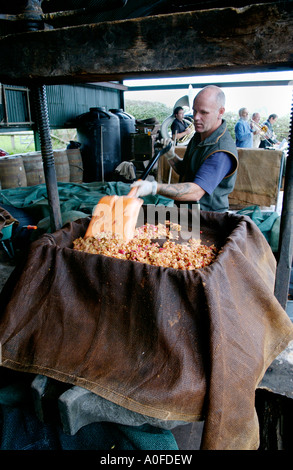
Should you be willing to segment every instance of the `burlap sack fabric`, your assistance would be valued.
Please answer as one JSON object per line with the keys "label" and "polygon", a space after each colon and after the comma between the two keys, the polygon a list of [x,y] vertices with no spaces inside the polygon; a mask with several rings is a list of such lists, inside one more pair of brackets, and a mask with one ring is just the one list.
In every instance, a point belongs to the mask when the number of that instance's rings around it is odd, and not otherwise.
{"label": "burlap sack fabric", "polygon": [[[14,222],[17,224],[18,224],[18,222],[8,211],[1,207],[0,208],[0,234],[4,226],[6,226],[9,225]],[[0,238],[1,240],[1,235]]]}
{"label": "burlap sack fabric", "polygon": [[164,420],[205,421],[201,449],[258,449],[259,429],[254,404],[255,390],[269,365],[293,337],[292,323],[273,295],[275,272],[275,259],[267,242],[257,227],[248,217],[228,214],[202,212],[201,217],[202,241],[216,242],[222,248],[215,262],[208,267],[195,271],[184,271],[153,266],[74,251],[71,247],[74,239],[84,234],[90,219],[86,218],[69,224],[54,234],[47,234],[32,244],[26,263],[15,270],[1,293],[0,336],[3,366],[17,370],[40,374],[83,387],[130,410]]}
{"label": "burlap sack fabric", "polygon": [[279,150],[249,149],[244,148],[238,148],[238,153],[239,165],[237,174],[237,178],[233,192],[229,196],[230,205],[238,205],[242,206],[252,205],[267,206],[276,205],[279,191],[280,174],[283,152]]}

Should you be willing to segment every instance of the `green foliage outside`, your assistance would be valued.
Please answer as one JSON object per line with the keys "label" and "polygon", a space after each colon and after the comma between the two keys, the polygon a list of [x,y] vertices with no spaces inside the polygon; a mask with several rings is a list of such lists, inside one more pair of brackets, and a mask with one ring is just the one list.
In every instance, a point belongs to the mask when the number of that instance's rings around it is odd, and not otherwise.
{"label": "green foliage outside", "polygon": [[173,109],[172,107],[168,107],[164,104],[158,102],[154,102],[134,100],[125,100],[125,111],[131,115],[135,117],[135,119],[141,120],[149,118],[156,117],[160,124],[169,116],[172,114]]}
{"label": "green foliage outside", "polygon": [[0,148],[6,151],[10,155],[14,154],[31,152],[35,151],[35,147],[33,133],[25,135],[26,134],[18,134],[12,135],[0,134]]}
{"label": "green foliage outside", "polygon": [[[287,141],[289,137],[290,118],[289,114],[285,116],[280,116],[274,126],[274,130],[277,137],[280,142],[285,138]],[[236,122],[238,121],[239,117],[238,113],[226,112],[224,116],[226,120],[228,129],[235,140],[235,130],[234,130]],[[261,116],[260,123],[263,123],[269,116]]]}
{"label": "green foliage outside", "polygon": [[[160,124],[168,117],[172,114],[173,107],[169,107],[162,103],[156,102],[133,100],[125,100],[125,111],[137,119],[141,120],[149,118],[156,117]],[[34,137],[32,132],[22,133],[24,132],[13,135],[0,134],[0,148],[3,149],[11,155],[15,154],[31,152],[35,151]],[[76,129],[53,129],[51,133],[53,149],[61,149],[65,148],[70,140],[76,140]],[[277,137],[280,141],[284,138],[288,141],[290,118],[290,114],[279,117],[274,128]],[[238,119],[238,112],[226,112],[224,118],[226,119],[228,128],[233,138],[235,139],[234,127]],[[261,116],[261,122],[264,122],[268,116]]]}
{"label": "green foliage outside", "polygon": [[[0,148],[6,151],[10,155],[20,154],[25,153],[33,152],[36,150],[35,145],[33,131],[28,131],[26,132],[20,132],[13,134],[9,132],[9,135],[4,133],[0,135]],[[51,134],[52,146],[54,150],[67,148],[66,147],[70,140],[76,140],[76,129],[61,129],[55,130],[51,130]]]}
{"label": "green foliage outside", "polygon": [[[130,100],[126,100],[125,103],[126,108],[126,112],[132,115],[137,119],[145,119],[153,117],[156,117],[158,121],[162,124],[163,121],[172,114],[172,108],[168,107],[164,104],[156,102],[142,101]],[[290,120],[290,115],[279,116],[274,128],[277,138],[281,141],[284,137],[287,141],[288,139]],[[235,133],[234,129],[235,125],[239,118],[238,112],[232,112],[230,111],[225,113],[224,117],[226,120],[228,129],[235,140]],[[264,122],[269,116],[261,116],[261,122]]]}

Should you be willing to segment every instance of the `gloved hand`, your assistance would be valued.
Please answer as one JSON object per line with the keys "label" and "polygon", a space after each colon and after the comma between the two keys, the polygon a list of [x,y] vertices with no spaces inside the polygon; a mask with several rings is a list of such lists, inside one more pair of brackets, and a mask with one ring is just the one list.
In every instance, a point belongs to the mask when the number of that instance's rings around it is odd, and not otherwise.
{"label": "gloved hand", "polygon": [[166,156],[167,160],[169,160],[175,157],[175,141],[171,140],[173,139],[167,138],[169,139],[161,139],[161,144],[163,147],[163,148],[167,146],[171,141],[172,143],[172,145],[169,151],[164,154],[165,158]]}
{"label": "gloved hand", "polygon": [[136,187],[138,188],[135,196],[138,197],[142,196],[140,197],[151,195],[155,195],[157,192],[157,182],[155,181],[146,181],[141,180],[134,182],[131,186],[131,188]]}

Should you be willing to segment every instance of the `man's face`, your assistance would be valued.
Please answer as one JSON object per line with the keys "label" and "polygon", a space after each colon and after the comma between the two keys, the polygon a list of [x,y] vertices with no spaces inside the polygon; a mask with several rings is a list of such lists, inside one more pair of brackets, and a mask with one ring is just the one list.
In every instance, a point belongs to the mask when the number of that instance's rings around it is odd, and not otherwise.
{"label": "man's face", "polygon": [[248,118],[248,116],[249,114],[247,109],[244,109],[241,114],[241,118],[245,120],[249,119]]}
{"label": "man's face", "polygon": [[254,115],[253,120],[257,123],[259,123],[260,119],[260,115],[259,114],[255,114],[257,115]]}
{"label": "man's face", "polygon": [[184,116],[184,110],[179,110],[177,114],[176,113],[176,118],[181,121],[183,120]]}
{"label": "man's face", "polygon": [[202,140],[210,135],[221,125],[222,121],[222,117],[224,113],[225,109],[224,107],[219,107],[219,105],[216,101],[214,93],[206,91],[201,93],[194,99],[193,108],[193,113],[194,125],[196,132],[200,133]]}

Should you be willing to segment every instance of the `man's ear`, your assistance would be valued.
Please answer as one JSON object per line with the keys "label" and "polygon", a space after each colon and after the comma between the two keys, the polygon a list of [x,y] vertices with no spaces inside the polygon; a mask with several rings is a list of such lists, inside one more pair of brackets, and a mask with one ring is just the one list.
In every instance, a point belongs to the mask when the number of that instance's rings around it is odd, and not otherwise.
{"label": "man's ear", "polygon": [[220,107],[219,111],[219,115],[218,117],[220,120],[223,116],[225,112],[225,108],[224,107]]}

